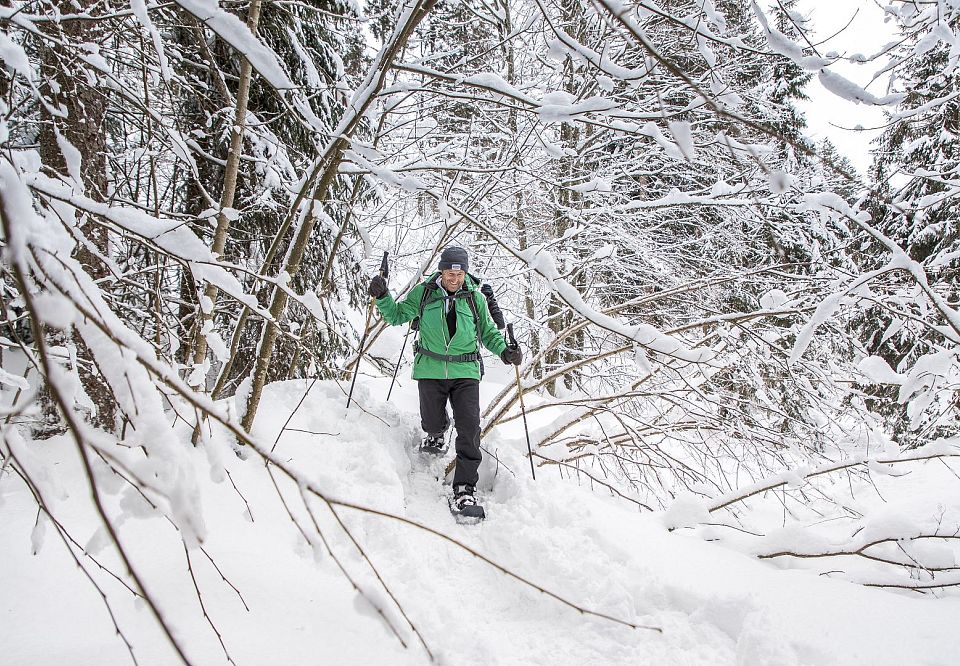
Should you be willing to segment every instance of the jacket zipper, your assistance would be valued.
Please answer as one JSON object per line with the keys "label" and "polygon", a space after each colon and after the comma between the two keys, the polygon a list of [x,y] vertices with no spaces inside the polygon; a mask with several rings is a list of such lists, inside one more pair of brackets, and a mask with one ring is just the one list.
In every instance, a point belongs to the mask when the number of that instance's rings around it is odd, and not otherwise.
{"label": "jacket zipper", "polygon": [[[444,332],[444,336],[447,340],[445,348],[445,356],[449,356],[449,348],[452,343],[452,338],[449,334],[446,323],[446,309],[442,307],[440,312],[441,320],[441,328]],[[449,361],[444,361],[445,375],[445,379],[449,379]],[[457,317],[456,306],[457,302],[455,298],[452,301],[455,313],[455,317]],[[479,358],[479,346],[478,344],[477,352]],[[444,304],[446,304],[447,300],[443,300]],[[479,371],[479,359],[477,362]]]}
{"label": "jacket zipper", "polygon": [[[444,299],[442,302],[444,306],[440,308],[441,325],[441,329],[444,333],[444,336],[446,340],[445,352],[445,356],[449,356],[449,348],[452,341],[452,337],[450,337],[447,327],[446,318],[447,313],[446,308],[448,301]],[[449,361],[445,360],[444,359],[445,379],[449,380]],[[456,302],[453,301],[455,307]],[[441,289],[443,288],[441,284]]]}

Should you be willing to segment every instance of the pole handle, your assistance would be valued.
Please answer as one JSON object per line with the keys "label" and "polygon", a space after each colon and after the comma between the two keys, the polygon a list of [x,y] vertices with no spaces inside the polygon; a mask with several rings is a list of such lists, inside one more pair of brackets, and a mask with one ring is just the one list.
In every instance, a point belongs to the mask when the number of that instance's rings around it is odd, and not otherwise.
{"label": "pole handle", "polygon": [[388,276],[388,252],[384,250],[383,256],[380,267],[379,273],[382,277],[387,278]]}
{"label": "pole handle", "polygon": [[513,328],[513,324],[507,324],[507,328],[508,338],[510,346],[517,346],[517,342],[515,338]]}

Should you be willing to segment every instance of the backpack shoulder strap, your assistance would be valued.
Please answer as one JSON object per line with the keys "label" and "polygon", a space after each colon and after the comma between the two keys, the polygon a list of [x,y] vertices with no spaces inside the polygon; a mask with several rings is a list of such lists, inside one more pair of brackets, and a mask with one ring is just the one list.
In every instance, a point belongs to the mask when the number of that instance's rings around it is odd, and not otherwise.
{"label": "backpack shoulder strap", "polygon": [[476,303],[476,292],[472,291],[467,291],[468,296],[464,296],[468,302],[470,308],[474,319],[475,327],[478,331],[479,336],[479,314],[478,309]]}
{"label": "backpack shoulder strap", "polygon": [[417,318],[419,319],[422,315],[428,298],[430,294],[439,288],[435,281],[429,279],[422,283],[424,288],[421,296]]}
{"label": "backpack shoulder strap", "polygon": [[411,323],[411,328],[416,331],[419,331],[420,321],[422,317],[427,300],[430,294],[434,291],[439,288],[435,281],[436,273],[422,283],[423,288],[418,308],[418,313]]}

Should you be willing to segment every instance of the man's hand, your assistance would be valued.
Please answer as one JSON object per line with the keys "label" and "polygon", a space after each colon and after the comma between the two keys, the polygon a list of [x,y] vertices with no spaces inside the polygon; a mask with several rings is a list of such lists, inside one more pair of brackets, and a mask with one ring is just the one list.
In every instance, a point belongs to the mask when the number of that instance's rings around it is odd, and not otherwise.
{"label": "man's hand", "polygon": [[505,364],[512,364],[518,366],[522,363],[522,353],[519,346],[507,346],[500,355],[501,361]]}
{"label": "man's hand", "polygon": [[388,291],[386,280],[383,276],[379,275],[373,277],[368,288],[368,294],[375,299],[379,299],[386,295]]}

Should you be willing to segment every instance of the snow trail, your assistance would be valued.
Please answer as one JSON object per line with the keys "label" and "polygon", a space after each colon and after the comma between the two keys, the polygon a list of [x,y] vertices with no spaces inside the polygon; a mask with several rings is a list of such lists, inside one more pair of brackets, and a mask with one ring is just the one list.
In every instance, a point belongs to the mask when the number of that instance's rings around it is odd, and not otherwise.
{"label": "snow trail", "polygon": [[[344,391],[334,382],[317,382],[282,436],[276,437],[308,384],[298,380],[270,385],[254,434],[265,442],[277,441],[275,453],[331,496],[402,517],[446,535],[540,587],[586,609],[638,624],[662,626],[662,634],[587,616],[508,576],[444,539],[394,519],[341,507],[336,514],[363,550],[362,555],[327,506],[277,475],[275,483],[257,459],[237,460],[219,433],[203,449],[189,449],[200,491],[198,510],[208,528],[203,546],[242,596],[228,587],[200,550],[190,548],[190,562],[206,606],[236,663],[426,664],[429,656],[371,570],[365,555],[441,664],[732,664],[743,665],[945,663],[960,647],[955,628],[960,599],[916,599],[778,568],[699,538],[667,530],[659,515],[638,512],[635,506],[545,468],[534,483],[527,474],[523,440],[495,432],[484,444],[502,463],[485,456],[480,485],[489,517],[477,526],[458,526],[446,507],[448,488],[436,479],[448,459],[423,461],[415,448],[420,435],[415,390],[405,381],[391,403],[383,404],[387,381],[358,381],[355,406],[346,412]],[[5,619],[0,632],[9,664],[118,664],[130,662],[98,599],[48,528],[37,556],[30,556],[35,514],[28,492],[14,478],[0,479],[6,530],[0,548],[5,574],[0,599]],[[224,664],[224,653],[202,616],[177,533],[147,505],[136,504],[120,483],[110,514],[121,517],[120,534],[195,664]],[[171,650],[137,602],[87,560],[87,569],[104,587],[143,664],[175,663]],[[79,466],[63,439],[36,444],[33,454],[56,470],[64,492],[53,506],[73,524],[87,525],[81,543],[96,533],[96,522],[83,494]],[[366,594],[360,595],[339,571],[338,561]],[[408,646],[405,650],[384,622],[384,616]],[[106,549],[98,557],[115,567],[115,559]],[[215,459],[227,474],[210,472]],[[189,429],[182,430],[184,446],[189,447]],[[314,521],[327,543],[315,537]]]}

